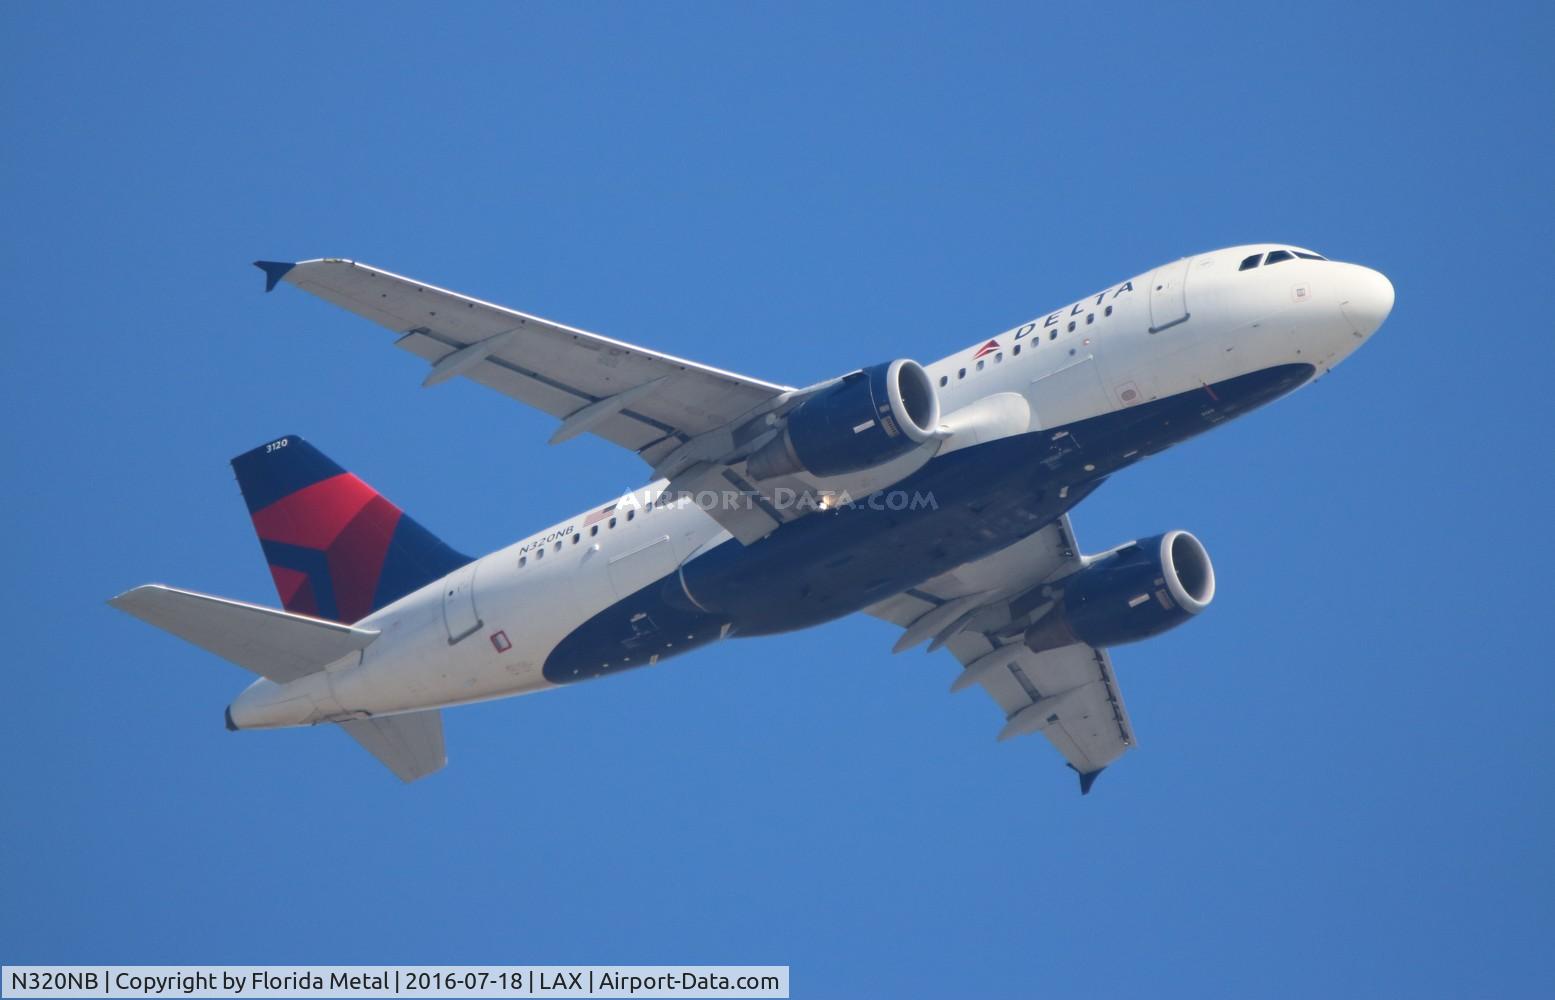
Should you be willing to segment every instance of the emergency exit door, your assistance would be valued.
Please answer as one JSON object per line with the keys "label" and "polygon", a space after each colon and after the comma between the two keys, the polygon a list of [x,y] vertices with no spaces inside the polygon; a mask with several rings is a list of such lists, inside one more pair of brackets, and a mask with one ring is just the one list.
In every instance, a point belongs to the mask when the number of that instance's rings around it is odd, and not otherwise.
{"label": "emergency exit door", "polygon": [[1190,317],[1186,305],[1185,286],[1191,258],[1185,258],[1159,268],[1152,276],[1150,297],[1151,319],[1150,333],[1155,334],[1185,321]]}

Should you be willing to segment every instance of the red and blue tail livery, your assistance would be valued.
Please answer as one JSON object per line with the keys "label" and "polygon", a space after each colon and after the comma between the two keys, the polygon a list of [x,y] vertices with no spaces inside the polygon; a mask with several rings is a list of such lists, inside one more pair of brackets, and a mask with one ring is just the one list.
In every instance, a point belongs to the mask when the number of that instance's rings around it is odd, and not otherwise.
{"label": "red and blue tail livery", "polygon": [[346,471],[300,437],[289,434],[234,458],[232,464],[280,597],[287,611],[350,624],[472,561],[451,548],[357,477]]}

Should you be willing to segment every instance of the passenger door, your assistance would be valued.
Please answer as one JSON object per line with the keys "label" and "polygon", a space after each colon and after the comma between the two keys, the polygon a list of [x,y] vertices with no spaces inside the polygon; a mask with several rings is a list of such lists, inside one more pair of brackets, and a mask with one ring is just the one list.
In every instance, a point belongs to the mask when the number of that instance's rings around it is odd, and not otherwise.
{"label": "passenger door", "polygon": [[1188,271],[1192,258],[1185,258],[1159,268],[1152,276],[1150,297],[1151,319],[1150,333],[1155,334],[1186,321],[1190,317],[1186,305],[1185,288]]}

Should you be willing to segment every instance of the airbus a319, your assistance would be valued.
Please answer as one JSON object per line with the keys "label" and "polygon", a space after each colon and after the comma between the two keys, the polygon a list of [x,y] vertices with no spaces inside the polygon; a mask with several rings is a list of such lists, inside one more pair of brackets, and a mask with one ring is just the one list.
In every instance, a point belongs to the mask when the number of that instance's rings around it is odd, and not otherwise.
{"label": "airbus a319", "polygon": [[654,663],[727,640],[788,632],[862,611],[901,628],[894,650],[945,648],[961,665],[950,689],[982,688],[1001,712],[1000,739],[1040,733],[1078,774],[1082,792],[1136,741],[1109,650],[1186,623],[1209,607],[1217,590],[1211,558],[1195,535],[1175,529],[1083,556],[1068,513],[1115,472],[1296,390],[1340,363],[1376,332],[1394,306],[1393,286],[1380,272],[1290,245],[1231,247],[1167,263],[928,364],[892,359],[799,389],[746,377],[599,336],[344,259],[260,263],[268,290],[287,283],[392,330],[395,345],[430,364],[425,385],[465,377],[559,419],[551,443],[590,433],[632,451],[649,470],[645,484],[478,559],[458,552],[299,436],[278,436],[231,462],[285,611],[152,583],[121,594],[109,603],[259,675],[226,709],[226,727],[239,731],[335,723],[408,782],[445,765],[442,708],[556,688]]}

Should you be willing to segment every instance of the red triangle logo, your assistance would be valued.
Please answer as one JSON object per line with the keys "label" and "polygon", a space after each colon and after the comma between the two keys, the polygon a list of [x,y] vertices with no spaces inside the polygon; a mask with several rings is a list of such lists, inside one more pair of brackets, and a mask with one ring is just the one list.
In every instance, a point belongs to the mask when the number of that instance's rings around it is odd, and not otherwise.
{"label": "red triangle logo", "polygon": [[984,356],[999,349],[999,344],[997,340],[990,340],[977,351],[974,355],[974,360]]}

